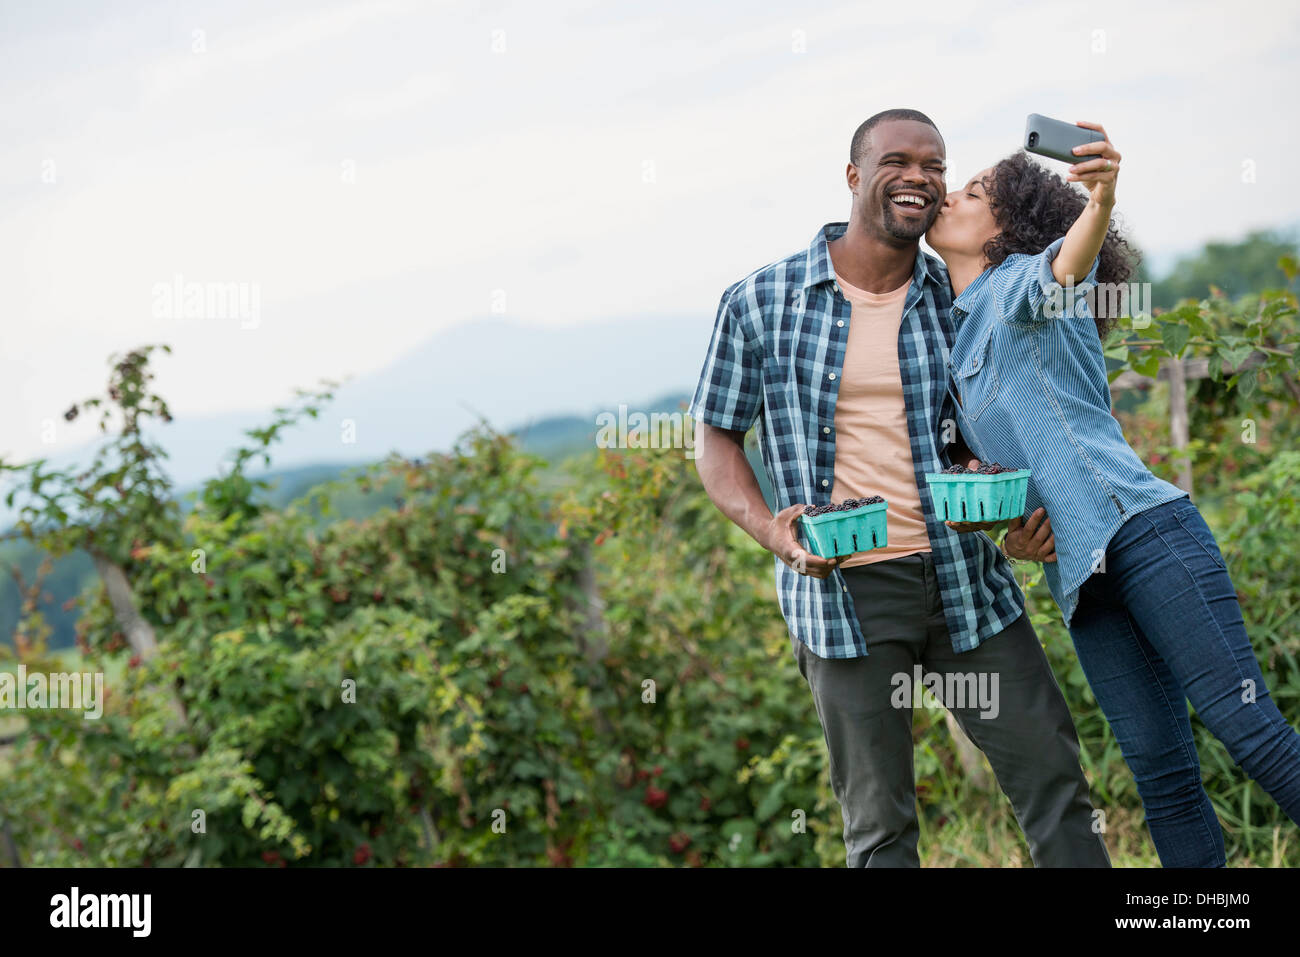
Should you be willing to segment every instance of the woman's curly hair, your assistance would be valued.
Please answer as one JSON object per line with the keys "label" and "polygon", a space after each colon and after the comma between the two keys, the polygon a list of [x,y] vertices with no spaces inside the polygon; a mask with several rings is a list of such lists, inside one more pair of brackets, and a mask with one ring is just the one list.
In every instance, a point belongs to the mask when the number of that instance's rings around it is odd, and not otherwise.
{"label": "woman's curly hair", "polygon": [[[983,251],[991,266],[997,266],[1010,255],[1019,253],[1036,255],[1069,230],[1087,204],[1087,196],[1056,174],[1035,163],[1023,150],[1000,161],[993,169],[992,178],[983,183],[999,233],[985,245]],[[1135,270],[1140,256],[1111,222],[1102,245],[1096,279],[1098,283],[1125,284]],[[1117,300],[1111,296],[1097,297],[1090,289],[1086,298],[1095,320],[1100,338],[1104,340],[1119,317],[1110,313],[1109,306]]]}

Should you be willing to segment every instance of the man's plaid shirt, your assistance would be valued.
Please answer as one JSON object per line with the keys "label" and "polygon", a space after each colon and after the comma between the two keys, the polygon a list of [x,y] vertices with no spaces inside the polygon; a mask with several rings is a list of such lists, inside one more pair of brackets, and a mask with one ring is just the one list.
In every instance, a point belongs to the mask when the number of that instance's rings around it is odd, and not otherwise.
{"label": "man's plaid shirt", "polygon": [[[724,290],[707,357],[688,413],[698,421],[727,430],[746,431],[758,421],[761,457],[776,498],[775,511],[797,503],[828,504],[834,481],[835,442],[834,415],[852,308],[837,287],[827,243],[845,233],[847,222],[825,224],[807,248],[758,270]],[[1015,621],[1024,611],[1024,598],[1004,557],[986,534],[953,532],[935,514],[924,474],[948,467],[945,437],[956,438],[955,410],[947,388],[947,359],[954,332],[950,316],[951,290],[944,264],[919,249],[899,331],[898,356],[913,463],[951,641],[956,652],[971,650]],[[774,556],[778,601],[791,634],[822,658],[849,658],[867,655],[864,637],[842,572],[838,567],[825,580],[799,574]],[[869,628],[871,608],[861,609]],[[799,522],[795,532],[806,546]]]}

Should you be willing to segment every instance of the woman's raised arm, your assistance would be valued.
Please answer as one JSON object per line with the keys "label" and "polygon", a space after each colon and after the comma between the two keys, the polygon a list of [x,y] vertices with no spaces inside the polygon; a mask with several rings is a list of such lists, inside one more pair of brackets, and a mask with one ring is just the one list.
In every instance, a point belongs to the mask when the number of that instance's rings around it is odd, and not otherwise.
{"label": "woman's raised arm", "polygon": [[[1081,161],[1070,167],[1067,181],[1083,183],[1090,193],[1088,204],[1067,233],[1059,253],[1052,262],[1052,271],[1056,281],[1069,288],[1087,275],[1100,251],[1106,236],[1115,200],[1115,188],[1121,156],[1107,138],[1102,141],[1085,144],[1074,148]],[[1106,134],[1102,125],[1080,121],[1076,125]]]}

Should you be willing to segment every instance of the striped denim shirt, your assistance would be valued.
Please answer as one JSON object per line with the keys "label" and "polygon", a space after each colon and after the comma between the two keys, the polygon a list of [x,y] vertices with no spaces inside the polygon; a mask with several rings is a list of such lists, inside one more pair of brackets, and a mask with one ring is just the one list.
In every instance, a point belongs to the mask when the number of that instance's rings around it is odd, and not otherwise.
{"label": "striped denim shirt", "polygon": [[[848,223],[826,223],[807,248],[759,269],[728,287],[721,297],[711,342],[688,413],[696,420],[722,429],[745,432],[757,422],[760,455],[776,499],[775,511],[797,503],[821,505],[830,502],[835,463],[835,409],[852,308],[836,284],[827,243],[844,234]],[[944,435],[955,437],[955,410],[948,392],[947,357],[954,330],[950,318],[951,290],[943,263],[918,250],[898,337],[899,365],[913,462],[951,643],[957,653],[971,650],[1021,617],[1024,598],[1005,559],[986,535],[954,533],[936,516],[923,475],[949,466]],[[799,574],[773,555],[778,601],[790,633],[823,659],[867,656],[864,638],[842,570],[836,568],[825,580]],[[795,532],[806,547],[800,523]]]}
{"label": "striped denim shirt", "polygon": [[1095,288],[1099,256],[1083,280],[1065,289],[1052,274],[1052,262],[1065,240],[1062,236],[1037,255],[1015,254],[980,274],[954,301],[951,316],[958,330],[947,360],[958,399],[961,428],[969,446],[983,461],[995,461],[1007,467],[1030,469],[1025,515],[1043,506],[1051,522],[1058,561],[1042,565],[1045,579],[1067,627],[1077,606],[1080,586],[1099,569],[1111,537],[1132,515],[1187,494],[1152,474],[1128,444],[1111,410],[1111,400],[1102,347],[1085,293]]}

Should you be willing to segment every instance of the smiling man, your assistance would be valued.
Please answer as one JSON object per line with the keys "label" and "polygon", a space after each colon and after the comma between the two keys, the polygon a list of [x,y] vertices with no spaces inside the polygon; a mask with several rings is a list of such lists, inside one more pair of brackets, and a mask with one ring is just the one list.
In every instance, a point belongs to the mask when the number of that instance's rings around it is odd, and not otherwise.
{"label": "smiling man", "polygon": [[[809,684],[827,744],[832,786],[841,805],[848,866],[919,866],[910,698],[894,695],[897,674],[912,675],[916,665],[942,676],[993,678],[1001,699],[982,715],[977,703],[947,702],[966,734],[984,751],[1011,802],[1037,866],[1110,866],[1104,843],[1096,831],[1072,719],[1027,614],[1009,565],[979,525],[949,526],[933,512],[923,475],[972,458],[959,439],[945,381],[951,326],[951,291],[944,265],[918,248],[946,193],[944,142],[931,120],[915,110],[894,109],[877,114],[860,125],[852,140],[847,176],[852,202],[849,221],[825,224],[807,248],[759,269],[725,289],[690,413],[698,423],[696,468],[715,506],[774,555],[777,594],[800,673]],[[796,521],[804,507],[878,494],[887,499],[887,546],[833,561],[807,552]],[[762,460],[777,501],[776,515],[768,508],[743,451],[744,435],[757,421]],[[1019,535],[1007,541],[1014,554],[1028,551]]]}

